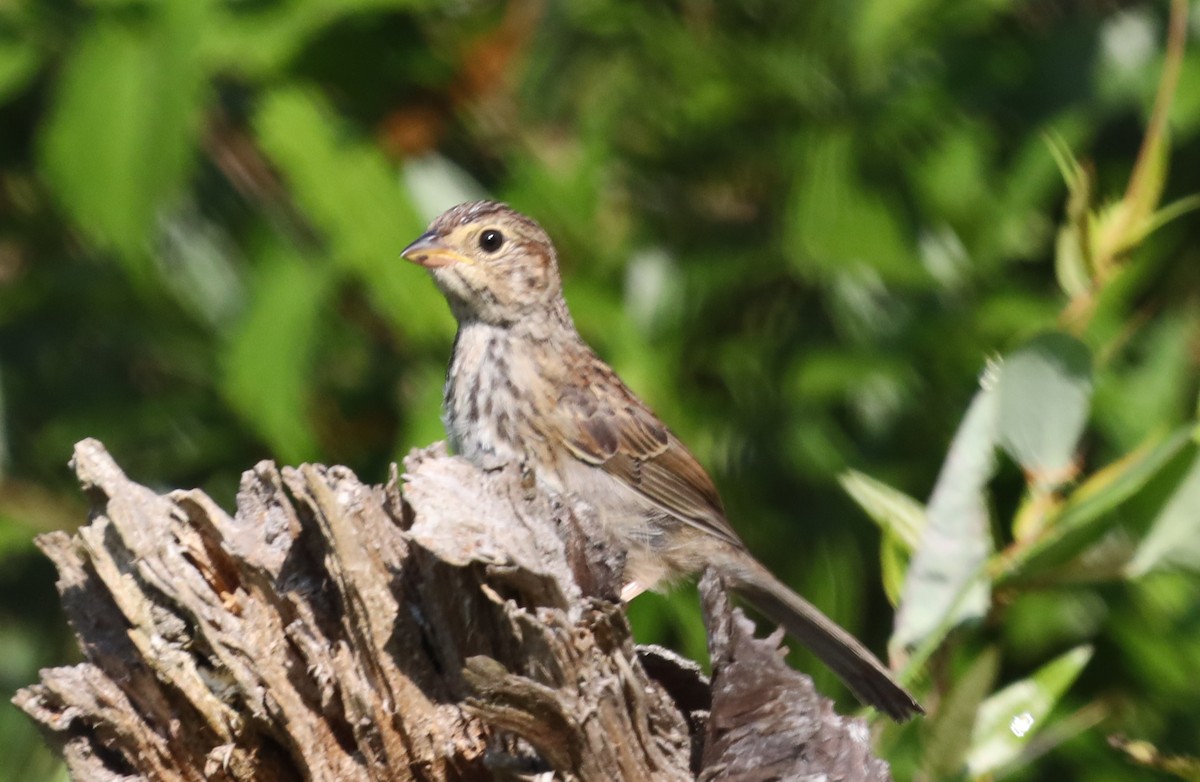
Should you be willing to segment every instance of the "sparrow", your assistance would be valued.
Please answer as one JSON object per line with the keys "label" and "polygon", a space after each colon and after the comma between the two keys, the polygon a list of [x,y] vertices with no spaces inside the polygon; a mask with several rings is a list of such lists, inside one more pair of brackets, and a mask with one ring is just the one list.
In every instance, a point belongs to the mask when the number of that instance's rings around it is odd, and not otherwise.
{"label": "sparrow", "polygon": [[443,420],[452,448],[482,469],[496,469],[512,462],[531,472],[538,484],[581,500],[593,509],[600,527],[626,555],[623,598],[713,569],[738,593],[816,654],[860,699],[900,722],[924,710],[893,678],[888,669],[854,637],[772,575],[750,553],[729,522],[711,478],[687,448],[580,337],[564,299],[555,248],[546,232],[532,219],[498,202],[479,201],[458,205],[435,219],[429,229],[402,251],[403,258],[427,268],[446,299],[458,325],[444,388]]}

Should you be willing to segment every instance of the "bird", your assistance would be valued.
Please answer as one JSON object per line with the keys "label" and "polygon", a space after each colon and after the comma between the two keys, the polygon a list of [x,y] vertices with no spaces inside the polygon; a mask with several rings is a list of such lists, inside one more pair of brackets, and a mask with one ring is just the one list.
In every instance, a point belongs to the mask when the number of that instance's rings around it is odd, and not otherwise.
{"label": "bird", "polygon": [[749,551],[729,521],[712,479],[685,445],[581,338],[564,299],[556,249],[546,231],[533,219],[496,201],[473,201],[445,210],[400,256],[429,270],[458,324],[444,386],[443,421],[452,449],[476,465],[489,470],[515,463],[538,484],[590,505],[603,531],[625,554],[623,598],[647,589],[661,589],[711,567],[736,592],[808,648],[843,681],[859,699],[901,722],[924,710],[863,644],[769,572]]}

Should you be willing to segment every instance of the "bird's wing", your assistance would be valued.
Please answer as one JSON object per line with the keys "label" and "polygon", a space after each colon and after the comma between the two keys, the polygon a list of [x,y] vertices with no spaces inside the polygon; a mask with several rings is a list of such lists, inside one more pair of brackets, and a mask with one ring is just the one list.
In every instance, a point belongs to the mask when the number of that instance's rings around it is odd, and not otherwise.
{"label": "bird's wing", "polygon": [[561,391],[551,421],[561,439],[576,458],[600,468],[622,481],[664,512],[699,529],[740,547],[742,543],[726,519],[720,498],[709,476],[695,458],[679,440],[624,384],[612,371],[597,361],[592,365],[595,369],[577,382],[570,382]]}

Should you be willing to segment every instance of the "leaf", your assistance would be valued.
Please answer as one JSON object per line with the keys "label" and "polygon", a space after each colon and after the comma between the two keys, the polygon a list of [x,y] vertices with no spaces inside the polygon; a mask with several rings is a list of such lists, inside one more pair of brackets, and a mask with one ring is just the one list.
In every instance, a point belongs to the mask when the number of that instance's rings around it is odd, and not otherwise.
{"label": "leaf", "polygon": [[999,669],[1000,657],[998,650],[993,646],[988,648],[973,661],[970,667],[956,682],[954,687],[928,723],[921,763],[924,772],[932,779],[948,779],[960,774],[964,765],[966,754],[971,745],[971,736],[978,717],[980,705],[992,689]]}
{"label": "leaf", "polygon": [[1142,576],[1157,568],[1166,567],[1177,567],[1193,571],[1200,571],[1200,452],[1194,452],[1191,458],[1191,465],[1167,502],[1157,516],[1126,569],[1126,573],[1132,577]]}
{"label": "leaf", "polygon": [[1066,140],[1056,132],[1044,134],[1043,138],[1068,189],[1070,196],[1068,212],[1072,214],[1081,214],[1090,200],[1091,184],[1087,170],[1076,160]]}
{"label": "leaf", "polygon": [[1093,229],[1094,244],[1099,261],[1116,261],[1143,240],[1148,233],[1163,222],[1156,219],[1155,214],[1165,181],[1169,156],[1169,143],[1164,133],[1155,133],[1153,128],[1148,130],[1128,190],[1122,199],[1096,212]]}
{"label": "leaf", "polygon": [[993,774],[1016,759],[1042,727],[1042,723],[1091,658],[1093,649],[1085,645],[1072,649],[1041,668],[1030,677],[1012,684],[987,699],[980,708],[972,735],[970,749],[967,755],[968,774],[974,778]]}
{"label": "leaf", "polygon": [[1077,162],[1065,140],[1056,134],[1047,134],[1045,140],[1064,180],[1068,187],[1069,195],[1064,223],[1059,230],[1056,243],[1055,266],[1056,276],[1061,288],[1069,297],[1074,298],[1091,290],[1094,271],[1094,250],[1090,214],[1093,184],[1090,172]]}
{"label": "leaf", "polygon": [[915,260],[915,252],[888,204],[878,190],[865,186],[856,167],[853,141],[848,133],[833,133],[813,140],[807,147],[811,152],[801,168],[803,174],[798,181],[789,221],[789,243],[793,249],[792,257],[802,272],[816,272],[823,277],[836,278],[857,267],[865,267],[879,274],[885,282],[920,280],[927,278]]}
{"label": "leaf", "polygon": [[909,565],[908,549],[895,535],[886,531],[882,536],[880,551],[882,585],[889,603],[894,607],[898,606],[902,595],[903,585]]}
{"label": "leaf", "polygon": [[293,464],[315,459],[319,454],[315,438],[307,422],[313,344],[322,312],[321,302],[330,291],[331,276],[329,267],[295,255],[283,247],[272,244],[261,251],[259,275],[251,289],[250,308],[226,353],[221,388],[231,404],[280,459]]}
{"label": "leaf", "polygon": [[1008,357],[1001,366],[997,387],[998,407],[997,428],[1000,444],[1023,468],[1036,489],[1052,489],[1071,477],[1076,449],[1088,418],[1092,388],[1092,363],[1090,351],[1079,341],[1065,334],[1050,332],[1035,337]]}
{"label": "leaf", "polygon": [[1091,279],[1079,229],[1076,223],[1067,223],[1060,228],[1056,241],[1055,254],[1055,272],[1060,288],[1072,299],[1087,293],[1091,287]]}
{"label": "leaf", "polygon": [[890,645],[893,650],[908,649],[935,633],[945,633],[961,622],[984,616],[990,601],[990,590],[981,572],[993,547],[985,489],[995,470],[994,454],[996,433],[997,392],[986,384],[975,396],[955,436],[926,509],[927,523],[909,567]]}
{"label": "leaf", "polygon": [[93,241],[106,248],[115,248],[134,276],[145,278],[150,274],[147,245],[160,208],[182,187],[191,167],[202,107],[204,76],[197,50],[205,19],[207,3],[196,0],[167,0],[147,6],[146,18],[126,23],[101,15],[91,24],[65,66],[43,135],[42,164],[46,178],[68,212]]}
{"label": "leaf", "polygon": [[1097,386],[1093,402],[1095,420],[1108,442],[1122,451],[1131,450],[1144,439],[1149,425],[1177,421],[1179,412],[1188,409],[1190,401],[1192,371],[1190,358],[1196,336],[1200,334],[1200,308],[1185,310],[1160,313],[1141,330],[1136,351],[1128,351],[1122,366],[1114,366],[1106,372],[1104,382]]}
{"label": "leaf", "polygon": [[1007,584],[1014,580],[1043,574],[1051,568],[1062,563],[1099,539],[1117,520],[1110,512],[1137,492],[1186,446],[1190,439],[1192,425],[1188,424],[1157,442],[1151,441],[1095,474],[1075,490],[1048,525],[1047,532],[1029,546],[1010,552],[992,564],[993,577],[997,585]]}
{"label": "leaf", "polygon": [[1135,246],[1159,228],[1179,217],[1190,212],[1200,209],[1200,194],[1191,194],[1168,204],[1151,215],[1139,227],[1138,232],[1133,238],[1133,246]]}
{"label": "leaf", "polygon": [[14,37],[0,34],[0,106],[24,88],[42,64],[42,54],[31,38],[18,35]]}
{"label": "leaf", "polygon": [[301,207],[326,238],[335,265],[361,279],[375,308],[415,341],[424,344],[444,344],[452,332],[453,322],[443,300],[422,270],[398,258],[401,250],[425,229],[425,224],[399,181],[399,175],[367,139],[356,138],[317,95],[291,87],[267,94],[253,123],[261,145],[283,173]]}
{"label": "leaf", "polygon": [[34,544],[34,536],[26,524],[21,523],[7,514],[6,509],[0,507],[0,564],[8,562],[11,558],[32,553],[37,550]]}
{"label": "leaf", "polygon": [[907,552],[915,549],[926,523],[926,512],[924,507],[916,500],[904,493],[863,473],[848,469],[839,476],[839,484],[882,530],[895,536]]}

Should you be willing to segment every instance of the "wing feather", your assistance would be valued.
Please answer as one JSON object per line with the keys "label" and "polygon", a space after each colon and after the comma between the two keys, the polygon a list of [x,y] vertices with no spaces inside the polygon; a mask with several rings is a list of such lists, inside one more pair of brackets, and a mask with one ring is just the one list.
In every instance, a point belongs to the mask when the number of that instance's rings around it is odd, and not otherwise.
{"label": "wing feather", "polygon": [[576,458],[599,467],[625,483],[662,511],[705,532],[741,546],[741,541],[726,519],[720,498],[708,474],[682,442],[605,366],[605,372],[590,383],[571,383],[561,393],[552,419],[560,437]]}

